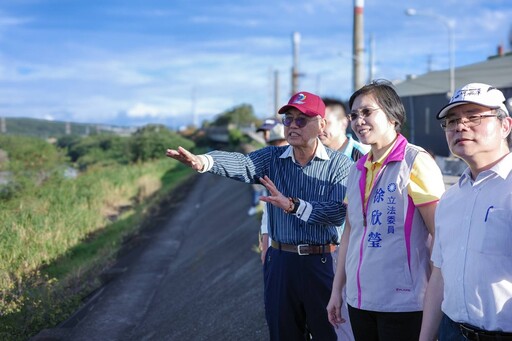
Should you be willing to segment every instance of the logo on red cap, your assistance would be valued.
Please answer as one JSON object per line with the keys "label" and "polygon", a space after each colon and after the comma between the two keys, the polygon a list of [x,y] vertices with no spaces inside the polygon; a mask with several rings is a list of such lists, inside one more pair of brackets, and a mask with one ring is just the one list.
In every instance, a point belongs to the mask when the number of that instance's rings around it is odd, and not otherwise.
{"label": "logo on red cap", "polygon": [[279,114],[283,114],[291,108],[296,108],[302,113],[307,116],[313,117],[318,115],[323,118],[325,115],[325,105],[321,98],[314,94],[307,92],[300,92],[293,95],[290,99],[287,105],[283,106],[278,112]]}
{"label": "logo on red cap", "polygon": [[305,104],[306,96],[305,94],[301,93],[300,92],[292,102],[294,104]]}

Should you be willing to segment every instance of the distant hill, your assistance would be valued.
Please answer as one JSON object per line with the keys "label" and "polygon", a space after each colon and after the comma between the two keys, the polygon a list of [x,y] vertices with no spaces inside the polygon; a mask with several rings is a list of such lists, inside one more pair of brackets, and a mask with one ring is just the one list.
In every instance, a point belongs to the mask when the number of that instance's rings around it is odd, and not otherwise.
{"label": "distant hill", "polygon": [[120,134],[129,134],[134,131],[134,128],[114,126],[79,123],[70,123],[59,121],[53,121],[29,118],[18,118],[7,117],[1,118],[0,127],[0,134],[19,135],[27,135],[45,139],[52,138],[57,138],[68,134],[79,135],[88,135],[92,133],[107,132],[112,132]]}

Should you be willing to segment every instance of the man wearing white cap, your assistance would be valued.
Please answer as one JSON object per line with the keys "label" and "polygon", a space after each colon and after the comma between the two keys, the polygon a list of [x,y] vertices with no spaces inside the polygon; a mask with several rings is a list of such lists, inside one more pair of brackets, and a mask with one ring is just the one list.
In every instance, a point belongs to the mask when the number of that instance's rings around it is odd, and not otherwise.
{"label": "man wearing white cap", "polygon": [[471,83],[456,91],[449,103],[437,115],[445,132],[448,145],[452,153],[466,162],[468,166],[457,183],[447,190],[439,201],[435,218],[435,238],[432,256],[434,267],[426,292],[420,340],[434,340],[439,336],[439,341],[476,340],[512,340],[512,159],[508,142],[512,127],[512,120],[504,103],[505,99],[502,92],[487,84]]}
{"label": "man wearing white cap", "polygon": [[284,135],[284,126],[281,121],[274,118],[266,118],[263,123],[255,132],[262,132],[267,145],[272,145],[276,146],[287,145],[286,139]]}
{"label": "man wearing white cap", "polygon": [[[287,145],[286,139],[284,135],[284,128],[283,124],[274,118],[269,118],[264,120],[263,124],[255,132],[262,132],[265,141],[267,145],[280,146]],[[258,212],[258,208],[260,204],[260,196],[267,194],[263,185],[257,184],[253,184],[253,199],[252,204],[248,211],[248,215],[253,215]],[[262,261],[264,258],[264,252],[262,252]],[[261,245],[261,239],[260,242],[260,250],[262,250]],[[268,237],[267,240],[268,243]]]}

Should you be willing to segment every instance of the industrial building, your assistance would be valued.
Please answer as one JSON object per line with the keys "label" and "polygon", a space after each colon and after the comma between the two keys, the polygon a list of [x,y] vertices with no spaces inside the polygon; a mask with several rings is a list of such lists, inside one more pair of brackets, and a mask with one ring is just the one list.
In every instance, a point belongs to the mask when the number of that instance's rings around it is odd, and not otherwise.
{"label": "industrial building", "polygon": [[[446,156],[450,154],[446,141],[444,132],[435,116],[439,110],[449,102],[450,96],[450,70],[443,70],[430,72],[419,76],[409,76],[406,80],[395,83],[395,87],[403,102],[407,113],[407,121],[404,133],[408,135],[408,140],[438,155]],[[500,52],[497,55],[489,58],[485,61],[456,68],[454,73],[455,89],[459,88],[469,83],[485,83],[493,85],[502,91],[507,99],[512,99],[512,53],[505,54]]]}

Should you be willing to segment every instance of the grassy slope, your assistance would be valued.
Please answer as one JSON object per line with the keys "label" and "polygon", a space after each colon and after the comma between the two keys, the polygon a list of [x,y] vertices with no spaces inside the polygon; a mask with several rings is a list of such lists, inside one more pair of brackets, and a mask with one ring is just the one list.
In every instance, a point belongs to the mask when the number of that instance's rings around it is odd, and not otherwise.
{"label": "grassy slope", "polygon": [[81,299],[101,284],[99,276],[103,270],[113,263],[124,241],[138,232],[143,222],[157,210],[161,201],[170,193],[175,186],[190,176],[191,171],[180,166],[170,160],[161,160],[156,162],[125,167],[120,166],[93,170],[75,180],[64,180],[32,194],[31,198],[23,198],[0,210],[0,269],[9,269],[0,271],[0,340],[24,340],[42,329],[52,327],[64,319],[79,306]]}

